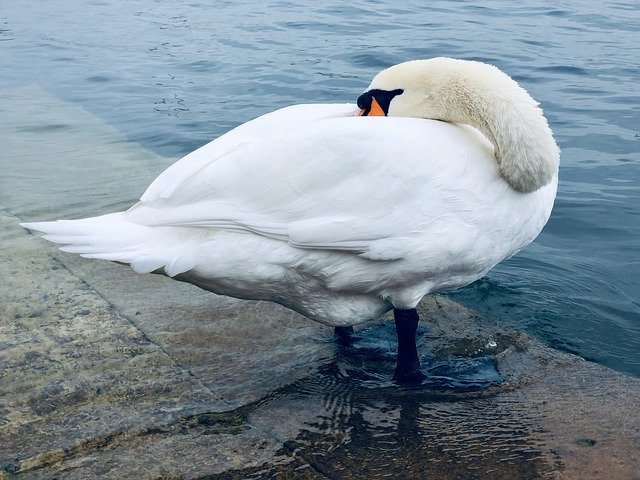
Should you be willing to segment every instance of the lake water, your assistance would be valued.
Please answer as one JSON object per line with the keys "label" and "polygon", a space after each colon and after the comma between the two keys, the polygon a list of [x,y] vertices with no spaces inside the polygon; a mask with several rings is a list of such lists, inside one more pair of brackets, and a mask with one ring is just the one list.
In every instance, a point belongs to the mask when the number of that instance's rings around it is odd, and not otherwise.
{"label": "lake water", "polygon": [[[450,296],[509,325],[533,332],[549,344],[630,374],[640,375],[640,53],[640,6],[639,2],[527,1],[515,3],[502,0],[479,2],[440,1],[374,2],[243,2],[87,1],[44,2],[24,0],[0,4],[0,95],[17,105],[30,103],[28,87],[43,90],[98,117],[126,139],[160,155],[104,166],[90,156],[80,165],[52,164],[45,143],[21,151],[19,156],[0,151],[0,206],[11,214],[30,220],[91,215],[124,208],[135,201],[154,177],[176,159],[243,122],[277,108],[297,103],[354,101],[378,70],[404,60],[442,55],[491,62],[506,71],[540,101],[562,150],[558,197],[551,220],[537,241],[510,261],[501,264],[482,280]],[[78,119],[30,126],[27,107],[0,110],[0,125],[19,116],[24,127],[42,131],[41,141],[59,148],[56,134]],[[0,136],[6,148],[11,138]]]}

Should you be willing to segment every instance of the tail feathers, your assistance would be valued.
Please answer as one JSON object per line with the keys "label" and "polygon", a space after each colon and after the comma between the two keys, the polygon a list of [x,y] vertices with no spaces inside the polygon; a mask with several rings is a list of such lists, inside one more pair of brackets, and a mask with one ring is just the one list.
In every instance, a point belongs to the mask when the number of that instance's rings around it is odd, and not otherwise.
{"label": "tail feathers", "polygon": [[70,253],[75,253],[87,258],[103,259],[128,264],[138,273],[150,273],[164,268],[165,273],[172,277],[195,267],[195,257],[191,254],[202,240],[202,236],[190,229],[178,227],[151,227],[130,222],[125,216],[125,212],[120,212],[101,216],[77,220],[60,220],[52,222],[32,222],[20,224],[25,228],[44,233],[44,238],[55,243],[62,244],[61,250]]}

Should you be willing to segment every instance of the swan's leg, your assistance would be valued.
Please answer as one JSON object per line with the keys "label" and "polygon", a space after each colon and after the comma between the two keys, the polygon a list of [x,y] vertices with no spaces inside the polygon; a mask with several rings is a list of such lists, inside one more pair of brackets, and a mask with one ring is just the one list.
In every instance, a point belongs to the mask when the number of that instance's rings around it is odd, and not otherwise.
{"label": "swan's leg", "polygon": [[416,342],[416,335],[419,319],[416,309],[402,310],[394,309],[394,314],[398,344],[398,349],[397,362],[394,379],[399,382],[413,382],[422,380],[424,376],[420,369],[420,363],[417,351]]}
{"label": "swan's leg", "polygon": [[347,346],[351,344],[353,340],[352,335],[353,337],[354,330],[352,326],[344,327],[340,326],[336,326],[334,330],[334,337],[337,344]]}

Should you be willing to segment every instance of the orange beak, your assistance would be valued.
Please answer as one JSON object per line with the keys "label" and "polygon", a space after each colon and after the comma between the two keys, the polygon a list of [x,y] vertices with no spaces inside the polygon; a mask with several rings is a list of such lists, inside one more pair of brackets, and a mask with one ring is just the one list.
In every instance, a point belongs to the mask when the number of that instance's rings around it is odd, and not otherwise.
{"label": "orange beak", "polygon": [[[373,96],[372,99],[370,110],[367,116],[385,116],[385,114],[383,110],[379,104]],[[361,109],[358,115],[363,116],[365,111],[364,109]]]}

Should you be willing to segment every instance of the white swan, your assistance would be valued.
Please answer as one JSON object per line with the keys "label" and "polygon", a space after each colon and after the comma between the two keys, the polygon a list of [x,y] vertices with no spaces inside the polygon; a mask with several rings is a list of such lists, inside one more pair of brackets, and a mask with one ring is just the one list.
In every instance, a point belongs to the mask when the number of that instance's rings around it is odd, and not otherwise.
{"label": "white swan", "polygon": [[153,181],[139,202],[126,211],[93,218],[22,224],[27,228],[46,233],[45,239],[66,245],[60,249],[85,256],[130,264],[137,273],[160,272],[219,294],[277,302],[321,323],[347,327],[395,310],[400,344],[397,378],[411,377],[419,366],[415,349],[416,305],[424,295],[468,285],[535,239],[549,218],[556,192],[559,152],[546,121],[535,101],[507,75],[488,64],[444,58],[404,62],[379,73],[358,100],[362,117],[353,105],[299,105],[281,109],[246,123],[179,160]]}

